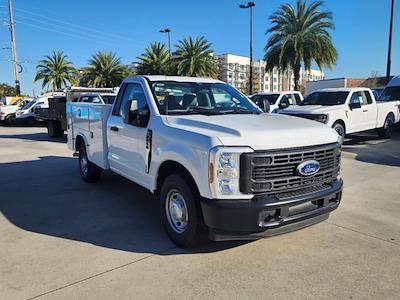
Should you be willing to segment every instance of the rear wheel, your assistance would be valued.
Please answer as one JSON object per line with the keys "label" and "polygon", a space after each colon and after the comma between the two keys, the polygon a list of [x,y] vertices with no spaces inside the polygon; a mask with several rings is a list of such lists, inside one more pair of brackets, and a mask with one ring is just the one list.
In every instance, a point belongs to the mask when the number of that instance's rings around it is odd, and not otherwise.
{"label": "rear wheel", "polygon": [[166,178],[162,186],[160,196],[160,206],[162,217],[162,222],[167,233],[173,242],[182,247],[187,248],[193,247],[200,244],[206,240],[206,232],[199,201],[194,187],[179,175],[172,174]]}
{"label": "rear wheel", "polygon": [[91,183],[95,182],[99,180],[101,175],[102,169],[96,165],[90,162],[88,159],[85,145],[81,145],[79,152],[79,168],[81,177],[86,181],[86,182]]}
{"label": "rear wheel", "polygon": [[340,123],[334,123],[332,127],[339,135],[341,139],[341,142],[343,142],[345,135],[346,135],[344,126]]}
{"label": "rear wheel", "polygon": [[61,123],[57,121],[55,121],[50,120],[47,124],[48,133],[49,137],[54,138],[58,138],[62,137],[64,133],[63,132],[61,127]]}
{"label": "rear wheel", "polygon": [[378,133],[379,137],[386,139],[390,139],[392,137],[394,126],[394,121],[393,117],[389,115],[386,119],[383,127],[378,130]]}

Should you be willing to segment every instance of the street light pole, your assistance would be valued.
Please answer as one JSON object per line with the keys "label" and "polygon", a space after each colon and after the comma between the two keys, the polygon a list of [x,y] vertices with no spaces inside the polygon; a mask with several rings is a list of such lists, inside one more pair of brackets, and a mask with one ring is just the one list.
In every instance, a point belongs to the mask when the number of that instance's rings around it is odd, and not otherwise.
{"label": "street light pole", "polygon": [[393,0],[391,2],[391,11],[389,37],[388,55],[387,64],[387,74],[386,72],[387,81],[391,80],[390,79],[391,73],[391,61],[392,43],[393,28],[394,12],[394,7],[395,1]]}
{"label": "street light pole", "polygon": [[160,33],[167,33],[168,35],[168,43],[169,53],[171,56],[171,30],[172,29],[166,28],[162,30],[160,30]]}
{"label": "street light pole", "polygon": [[247,4],[243,4],[239,5],[239,7],[245,9],[250,8],[250,67],[249,82],[249,93],[251,96],[253,89],[253,7],[256,5],[255,2],[248,2]]}

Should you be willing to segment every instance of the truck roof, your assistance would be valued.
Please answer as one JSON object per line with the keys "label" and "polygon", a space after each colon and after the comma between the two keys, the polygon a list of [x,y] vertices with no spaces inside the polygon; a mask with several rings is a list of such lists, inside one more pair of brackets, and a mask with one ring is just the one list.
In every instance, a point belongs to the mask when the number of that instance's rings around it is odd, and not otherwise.
{"label": "truck roof", "polygon": [[355,87],[353,88],[328,88],[315,90],[314,92],[350,92],[361,91],[370,90],[370,88],[362,87]]}
{"label": "truck roof", "polygon": [[297,93],[301,94],[301,92],[297,91],[277,91],[273,92],[260,92],[253,95],[251,96],[258,95],[267,95],[280,94],[278,95],[282,94],[293,93]]}
{"label": "truck roof", "polygon": [[185,82],[189,82],[210,83],[226,83],[224,82],[216,79],[208,78],[196,77],[176,76],[155,75],[138,75],[140,76],[135,76],[129,77],[124,80],[126,82],[139,78],[145,78],[149,80],[150,81],[168,81]]}

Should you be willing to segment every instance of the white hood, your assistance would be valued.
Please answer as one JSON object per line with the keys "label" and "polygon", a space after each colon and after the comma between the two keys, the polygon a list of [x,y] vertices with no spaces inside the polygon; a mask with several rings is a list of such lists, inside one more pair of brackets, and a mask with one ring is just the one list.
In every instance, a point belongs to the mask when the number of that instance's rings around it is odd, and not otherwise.
{"label": "white hood", "polygon": [[307,105],[299,106],[301,105],[296,105],[286,109],[284,111],[280,111],[281,113],[288,114],[326,114],[333,111],[343,109],[342,105],[325,106],[317,105]]}
{"label": "white hood", "polygon": [[332,143],[338,141],[338,136],[336,132],[326,125],[317,122],[290,116],[264,113],[259,115],[220,115],[208,116],[200,115],[178,116],[167,116],[167,120],[170,126],[184,130],[194,132],[208,136],[218,138],[224,146],[250,146],[255,150],[278,149],[308,146]]}

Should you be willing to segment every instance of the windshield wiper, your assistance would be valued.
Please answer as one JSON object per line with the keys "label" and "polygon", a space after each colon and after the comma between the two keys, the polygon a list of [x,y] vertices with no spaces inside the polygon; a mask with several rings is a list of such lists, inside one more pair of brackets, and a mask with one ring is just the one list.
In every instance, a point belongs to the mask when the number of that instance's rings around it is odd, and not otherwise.
{"label": "windshield wiper", "polygon": [[196,108],[191,108],[193,109],[178,111],[168,111],[168,115],[192,115],[197,114],[209,116],[214,115],[239,114],[259,114],[262,112],[255,112],[244,109],[237,108],[227,109],[216,109]]}
{"label": "windshield wiper", "polygon": [[260,112],[256,112],[245,109],[237,108],[230,108],[232,109],[219,110],[218,113],[221,114],[257,114],[257,115],[262,113]]}

